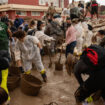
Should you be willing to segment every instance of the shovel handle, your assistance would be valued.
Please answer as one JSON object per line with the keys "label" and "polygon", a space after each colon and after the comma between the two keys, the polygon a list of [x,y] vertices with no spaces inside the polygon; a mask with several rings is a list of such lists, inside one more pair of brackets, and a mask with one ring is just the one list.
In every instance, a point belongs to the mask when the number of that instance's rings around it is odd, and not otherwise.
{"label": "shovel handle", "polygon": [[59,58],[58,62],[60,63],[62,55],[63,47],[62,45],[62,47]]}

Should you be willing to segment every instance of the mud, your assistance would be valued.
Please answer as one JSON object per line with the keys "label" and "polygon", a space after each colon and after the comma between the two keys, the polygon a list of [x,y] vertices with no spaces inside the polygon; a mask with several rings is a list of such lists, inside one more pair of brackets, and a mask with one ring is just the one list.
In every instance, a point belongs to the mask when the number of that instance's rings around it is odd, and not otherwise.
{"label": "mud", "polygon": [[[12,92],[10,93],[11,99],[10,105],[42,105],[47,104],[51,102],[57,102],[58,104],[59,105],[75,105],[75,102],[74,93],[78,86],[78,84],[76,80],[72,74],[71,78],[67,73],[67,72],[64,67],[63,71],[55,71],[55,67],[54,62],[57,60],[58,56],[52,58],[53,62],[52,68],[48,69],[49,60],[48,56],[44,56],[46,57],[43,57],[43,61],[46,69],[48,78],[48,82],[43,84],[43,85],[39,94],[37,97],[33,97],[29,96],[26,95],[21,92],[20,87],[16,89]],[[42,80],[41,76],[40,75],[36,70],[32,70],[32,75],[34,75],[40,79]],[[65,56],[63,56],[62,61],[63,65],[65,62]]]}
{"label": "mud", "polygon": [[[59,104],[57,105],[76,105],[75,102],[74,93],[78,87],[78,84],[74,76],[73,77],[73,73],[71,76],[68,75],[66,69],[65,71],[65,67],[64,65],[63,71],[55,71],[55,67],[54,62],[57,60],[58,56],[58,55],[52,58],[53,62],[52,68],[49,69],[48,67],[49,61],[49,57],[47,56],[43,57],[43,61],[46,69],[47,71],[48,81],[47,83],[43,83],[43,85],[38,96],[34,97],[32,96],[28,96],[22,93],[20,89],[20,88],[15,89],[14,91],[10,93],[11,99],[10,105],[42,105],[49,104],[51,102],[55,102]],[[42,79],[40,75],[36,70],[32,70],[32,75],[33,75],[37,77],[42,80]],[[65,57],[63,54],[62,63],[65,64]],[[102,105],[101,103],[103,102],[100,102],[100,104],[89,104],[92,105]]]}

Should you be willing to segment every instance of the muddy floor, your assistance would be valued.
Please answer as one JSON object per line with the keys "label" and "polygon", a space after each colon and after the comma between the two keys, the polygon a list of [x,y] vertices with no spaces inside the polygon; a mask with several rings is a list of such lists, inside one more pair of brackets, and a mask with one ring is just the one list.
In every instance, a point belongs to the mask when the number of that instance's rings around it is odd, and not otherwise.
{"label": "muddy floor", "polygon": [[[55,71],[55,70],[54,66],[55,67],[54,63],[57,59],[58,56],[54,57],[53,58],[53,63],[52,68],[48,69],[49,60],[48,56],[46,56],[43,58],[43,62],[47,71],[48,81],[48,82],[43,84],[43,86],[40,91],[39,95],[35,97],[31,96],[28,96],[22,93],[20,87],[16,88],[13,92],[10,92],[11,100],[10,105],[45,105],[50,103],[51,102],[55,102],[59,104],[57,105],[76,105],[75,102],[74,93],[76,90],[78,86],[78,84],[74,76],[73,75],[69,76],[66,71],[65,69],[65,65],[63,71]],[[41,79],[41,77],[39,73],[35,70],[32,70],[32,75],[34,75],[40,79]],[[63,56],[62,61],[63,65],[65,61],[65,56]],[[92,105],[101,105],[101,101],[100,104],[89,104]]]}

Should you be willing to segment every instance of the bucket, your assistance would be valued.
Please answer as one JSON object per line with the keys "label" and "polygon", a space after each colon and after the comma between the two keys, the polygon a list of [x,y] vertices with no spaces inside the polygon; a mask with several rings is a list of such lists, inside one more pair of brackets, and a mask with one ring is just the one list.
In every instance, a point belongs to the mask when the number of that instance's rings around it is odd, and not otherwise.
{"label": "bucket", "polygon": [[60,62],[55,62],[55,70],[58,71],[63,71],[63,64],[59,63]]}
{"label": "bucket", "polygon": [[23,74],[21,80],[21,91],[25,94],[31,96],[37,96],[42,86],[42,82],[37,78],[31,75]]}
{"label": "bucket", "polygon": [[20,82],[20,77],[15,75],[9,75],[7,81],[7,86],[9,91],[12,91],[19,86]]}
{"label": "bucket", "polygon": [[11,75],[15,75],[19,76],[21,73],[21,72],[18,67],[12,66],[10,66],[9,69],[9,74]]}

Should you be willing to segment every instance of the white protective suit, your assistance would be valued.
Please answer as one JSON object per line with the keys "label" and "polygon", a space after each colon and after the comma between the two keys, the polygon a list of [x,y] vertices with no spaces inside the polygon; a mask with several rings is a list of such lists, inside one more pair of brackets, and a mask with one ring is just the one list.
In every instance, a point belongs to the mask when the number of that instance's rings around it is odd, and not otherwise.
{"label": "white protective suit", "polygon": [[49,41],[54,40],[53,37],[51,37],[43,33],[45,32],[41,31],[38,31],[35,33],[35,37],[37,37],[39,41],[40,41],[43,46],[45,46],[44,41]]}
{"label": "white protective suit", "polygon": [[92,43],[93,32],[89,30],[88,29],[87,35],[85,39],[84,45],[87,47],[91,45]]}
{"label": "white protective suit", "polygon": [[16,43],[15,56],[15,60],[17,61],[22,59],[23,67],[25,72],[27,72],[31,70],[32,68],[32,63],[34,63],[37,69],[38,71],[39,69],[39,73],[40,72],[44,70],[44,67],[42,63],[39,49],[37,46],[37,45],[39,42],[39,40],[34,36],[26,36],[24,40],[24,42],[20,42],[19,39]]}
{"label": "white protective suit", "polygon": [[77,53],[75,54],[80,55],[82,52],[83,39],[84,35],[84,30],[80,21],[78,24],[74,25],[75,29],[77,30],[77,34],[76,38],[77,40],[77,44],[74,50],[74,53]]}

